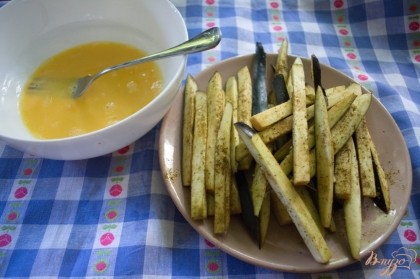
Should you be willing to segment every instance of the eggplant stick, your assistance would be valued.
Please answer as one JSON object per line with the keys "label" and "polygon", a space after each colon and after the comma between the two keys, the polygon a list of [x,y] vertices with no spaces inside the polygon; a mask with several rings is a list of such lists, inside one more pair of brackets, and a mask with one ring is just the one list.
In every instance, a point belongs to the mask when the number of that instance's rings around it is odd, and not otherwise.
{"label": "eggplant stick", "polygon": [[293,126],[292,133],[293,147],[292,145],[293,153],[293,181],[294,185],[307,185],[310,179],[309,166],[309,149],[307,140],[308,134],[308,126],[306,114],[306,101],[305,78],[303,66],[302,62],[300,58],[296,58],[291,70],[292,71],[293,89],[293,96],[291,97],[293,110]]}
{"label": "eggplant stick", "polygon": [[254,115],[250,118],[250,121],[253,127],[254,128],[258,131],[264,130],[267,127],[291,115],[292,113],[292,103],[290,100],[275,106],[271,108]]}
{"label": "eggplant stick", "polygon": [[[266,81],[266,55],[263,47],[261,43],[257,42],[255,55],[252,72],[253,82],[253,91],[252,114],[254,115],[262,112],[267,110],[268,106],[268,101]],[[254,214],[257,216],[260,216],[260,212],[265,196],[268,183],[262,170],[260,166],[256,165],[254,169],[252,182],[250,189],[251,196],[253,203]]]}
{"label": "eggplant stick", "polygon": [[341,85],[329,88],[325,90],[325,91],[327,98],[330,98],[332,96],[339,96],[343,94],[346,94],[346,92],[350,92],[358,96],[362,94],[362,86],[358,83],[353,82],[347,85]]}
{"label": "eggplant stick", "polygon": [[235,126],[238,130],[240,136],[247,146],[256,162],[262,166],[272,189],[278,196],[287,209],[293,221],[303,240],[316,261],[322,263],[327,263],[331,257],[331,252],[326,242],[316,224],[308,209],[297,192],[293,185],[280,167],[276,159],[257,133],[250,127],[243,123],[236,123]]}
{"label": "eggplant stick", "polygon": [[191,216],[194,220],[207,218],[206,192],[205,185],[205,162],[206,152],[207,130],[207,95],[202,92],[197,92],[195,99],[196,108],[195,113],[194,136],[193,142],[192,165],[191,192]]}
{"label": "eggplant stick", "polygon": [[366,119],[363,119],[359,125],[355,133],[355,140],[359,167],[361,188],[362,192],[362,196],[369,197],[375,197],[376,193],[374,173],[373,167],[372,156],[370,148],[370,138],[368,129],[366,123]]}
{"label": "eggplant stick", "polygon": [[198,89],[195,81],[191,75],[188,75],[187,78],[184,91],[183,121],[182,122],[182,184],[185,186],[191,186],[192,164],[193,135],[194,126],[195,104],[195,95]]}
{"label": "eggplant stick", "polygon": [[[250,119],[252,125],[257,131],[261,131],[273,124],[284,119],[285,118],[292,115],[293,106],[291,100],[275,106],[271,108],[265,110],[257,114],[253,115]],[[308,102],[308,105],[312,105],[314,102]]]}
{"label": "eggplant stick", "polygon": [[362,86],[358,83],[351,83],[351,84],[347,86],[345,90],[347,91],[351,91],[352,92],[358,96],[362,95]]}
{"label": "eggplant stick", "polygon": [[223,115],[218,133],[215,152],[214,171],[214,189],[215,203],[214,226],[214,233],[219,234],[224,234],[227,230],[227,218],[226,214],[230,215],[230,208],[227,208],[230,203],[230,181],[231,177],[230,158],[230,137],[232,121],[232,105],[228,102],[226,102]]}
{"label": "eggplant stick", "polygon": [[344,218],[347,236],[351,254],[354,259],[359,260],[360,258],[361,241],[362,233],[362,211],[360,187],[359,180],[358,167],[355,146],[352,138],[349,139],[350,144],[351,162],[351,181],[347,182],[351,185],[351,190],[350,197],[344,201],[343,205],[344,213]]}
{"label": "eggplant stick", "polygon": [[341,148],[353,134],[356,130],[360,123],[364,117],[370,105],[371,99],[372,98],[370,93],[366,93],[368,94],[363,94],[357,97],[356,98],[348,110],[331,130],[331,134],[334,148],[334,152],[337,153]]}
{"label": "eggplant stick", "polygon": [[[268,183],[262,169],[259,165],[256,165],[253,174],[253,178],[250,189],[251,196],[253,203],[254,214],[258,216],[259,226],[259,247],[261,248],[265,240],[270,218],[270,198],[267,192]],[[266,78],[266,54],[261,43],[257,42],[252,74],[253,78],[253,90],[252,113],[254,115],[268,109],[268,100]]]}
{"label": "eggplant stick", "polygon": [[238,90],[238,121],[246,123],[250,125],[249,120],[252,114],[252,84],[251,75],[249,71],[248,67],[245,66],[239,70],[237,74]]}
{"label": "eggplant stick", "polygon": [[256,51],[254,57],[254,61],[252,71],[252,103],[252,115],[259,113],[266,110],[268,106],[268,101],[266,79],[266,54],[263,47],[261,43],[257,42],[256,45]]}
{"label": "eggplant stick", "polygon": [[349,139],[344,146],[339,150],[335,156],[334,175],[335,175],[334,192],[334,196],[339,199],[349,199],[351,192],[351,183],[348,182],[351,181],[351,167],[352,159],[350,149],[351,142]]}
{"label": "eggplant stick", "polygon": [[231,161],[232,172],[236,172],[238,169],[238,163],[236,159],[236,146],[238,146],[240,141],[238,133],[232,124],[238,122],[238,86],[236,76],[232,76],[228,78],[226,85],[226,101],[232,104],[232,118],[231,141],[231,157],[230,161]]}
{"label": "eggplant stick", "polygon": [[277,74],[281,74],[286,82],[288,79],[289,70],[288,59],[288,40],[286,39],[284,40],[283,40],[281,45],[278,51],[277,59],[276,60],[275,73]]}
{"label": "eggplant stick", "polygon": [[[229,143],[227,143],[229,147],[228,153],[226,157],[226,167],[224,171],[225,171],[225,180],[224,184],[225,196],[224,200],[225,206],[225,231],[226,233],[228,229],[230,224],[231,216],[231,187],[232,181],[231,183],[232,178],[232,174],[230,164],[231,166],[230,159],[230,147]],[[230,127],[232,126],[230,123]]]}
{"label": "eggplant stick", "polygon": [[315,136],[316,171],[318,203],[319,212],[322,225],[326,228],[329,228],[331,223],[333,202],[334,170],[334,151],[331,138],[330,126],[328,120],[328,113],[324,95],[321,86],[318,86],[316,91],[315,110],[315,125],[314,123]]}
{"label": "eggplant stick", "polygon": [[206,190],[210,192],[214,192],[214,171],[216,144],[217,136],[223,114],[223,110],[225,105],[225,96],[222,85],[222,78],[219,72],[215,72],[211,78],[208,83],[207,92],[207,98],[208,106],[207,110],[208,114],[208,128],[207,139],[206,162],[205,166],[206,168]]}
{"label": "eggplant stick", "polygon": [[375,146],[374,142],[370,139],[370,148],[373,160],[374,167],[375,181],[377,195],[374,199],[375,204],[377,204],[379,208],[381,208],[385,213],[389,213],[391,209],[391,202],[388,182],[386,178],[386,175],[379,158],[379,155]]}
{"label": "eggplant stick", "polygon": [[[250,119],[252,115],[252,92],[253,88],[251,75],[248,67],[244,66],[239,70],[237,74],[238,88],[238,115],[237,121],[246,123],[251,126]],[[250,167],[252,160],[251,156],[242,156],[239,160],[237,153],[235,156],[238,163],[238,170],[246,170]],[[240,142],[237,146],[235,153],[243,148],[239,147],[244,144]]]}
{"label": "eggplant stick", "polygon": [[237,187],[236,178],[234,174],[238,171],[238,162],[236,161],[235,154],[236,147],[239,143],[239,136],[233,124],[237,122],[238,110],[238,86],[236,76],[232,76],[228,78],[226,85],[226,101],[230,103],[232,108],[232,113],[231,118],[230,129],[229,160],[230,166],[227,174],[228,178],[226,182],[226,192],[227,196],[225,201],[226,203],[225,209],[228,213],[226,214],[225,223],[227,229],[229,227],[230,219],[230,214],[239,214],[241,211],[240,199]]}

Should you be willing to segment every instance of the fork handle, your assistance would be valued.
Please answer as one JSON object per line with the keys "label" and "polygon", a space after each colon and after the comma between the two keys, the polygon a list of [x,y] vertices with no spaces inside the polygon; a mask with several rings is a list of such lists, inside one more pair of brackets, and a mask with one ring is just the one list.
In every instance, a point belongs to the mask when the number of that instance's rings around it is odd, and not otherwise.
{"label": "fork handle", "polygon": [[122,63],[105,69],[95,75],[95,78],[100,76],[111,71],[130,66],[150,61],[178,55],[184,55],[202,51],[207,50],[213,48],[218,45],[221,40],[222,36],[220,29],[221,28],[215,27],[208,29],[187,41],[178,45],[163,51],[147,56],[127,62]]}

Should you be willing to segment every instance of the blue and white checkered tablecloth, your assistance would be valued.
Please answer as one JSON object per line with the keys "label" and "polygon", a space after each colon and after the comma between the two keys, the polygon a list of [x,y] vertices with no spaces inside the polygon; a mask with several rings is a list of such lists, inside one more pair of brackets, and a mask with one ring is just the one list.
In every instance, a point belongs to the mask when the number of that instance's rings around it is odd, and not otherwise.
{"label": "blue and white checkered tablecloth", "polygon": [[[341,269],[320,274],[283,273],[245,263],[223,252],[197,234],[175,207],[163,182],[158,159],[158,141],[160,129],[159,124],[144,137],[122,149],[101,157],[77,161],[56,161],[33,157],[16,150],[0,141],[0,277],[11,278],[196,278],[200,277],[213,278],[382,278],[383,265],[368,266],[362,261]],[[291,54],[307,57],[315,53],[321,62],[340,70],[370,88],[391,114],[400,128],[409,149],[413,171],[413,187],[407,214],[397,229],[377,252],[385,258],[401,246],[417,250],[419,257],[409,268],[399,268],[392,274],[392,278],[420,278],[420,75],[420,0],[393,1],[389,0],[282,0],[172,0],[184,17],[191,36],[209,27],[220,26],[224,36],[220,46],[207,52],[189,56],[187,71],[194,75],[211,64],[238,55],[254,53],[256,41],[262,42],[266,52],[276,52],[284,38],[289,40]]]}

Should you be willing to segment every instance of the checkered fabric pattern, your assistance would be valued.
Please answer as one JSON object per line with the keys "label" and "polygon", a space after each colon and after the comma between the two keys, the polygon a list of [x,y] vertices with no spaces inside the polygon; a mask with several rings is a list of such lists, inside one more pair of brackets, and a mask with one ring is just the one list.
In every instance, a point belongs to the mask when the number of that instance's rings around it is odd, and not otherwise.
{"label": "checkered fabric pattern", "polygon": [[[223,252],[197,234],[176,209],[166,189],[160,172],[158,158],[158,141],[160,129],[159,124],[144,137],[126,147],[105,156],[82,161],[56,161],[33,157],[16,150],[0,141],[0,277],[9,278],[262,278],[386,278],[381,275],[382,266],[368,266],[360,262],[341,269],[320,274],[303,274],[283,273],[245,263]],[[220,25],[224,38],[216,49],[189,56],[187,72],[193,75],[210,65],[231,57],[255,52],[255,41],[262,42],[266,52],[276,52],[284,38],[289,40],[291,54],[307,57],[315,53],[321,62],[342,71],[372,90],[393,117],[401,130],[409,150],[413,171],[413,189],[407,213],[399,227],[377,252],[381,255],[388,255],[402,246],[414,249],[420,254],[420,111],[420,4],[418,0],[385,1],[375,0],[231,0],[172,0],[185,19],[190,37],[209,27]],[[398,268],[391,278],[420,278],[420,257],[409,269]],[[0,1],[1,6],[8,1]]]}

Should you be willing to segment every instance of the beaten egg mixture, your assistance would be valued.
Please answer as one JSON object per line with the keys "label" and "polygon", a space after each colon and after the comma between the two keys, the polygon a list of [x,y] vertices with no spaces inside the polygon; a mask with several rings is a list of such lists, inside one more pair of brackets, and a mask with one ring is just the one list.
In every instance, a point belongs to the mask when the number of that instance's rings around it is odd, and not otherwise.
{"label": "beaten egg mixture", "polygon": [[71,87],[75,79],[89,74],[93,74],[100,71],[104,68],[145,56],[145,52],[136,48],[123,44],[111,42],[96,42],[77,46],[59,53],[45,61],[32,75],[25,86],[20,98],[20,112],[26,126],[35,137],[42,139],[54,139],[75,136],[100,129],[117,122],[131,115],[149,103],[163,89],[163,81],[161,72],[157,64],[153,62],[149,62],[111,72],[101,77],[94,82],[81,97],[75,99],[71,97]]}

